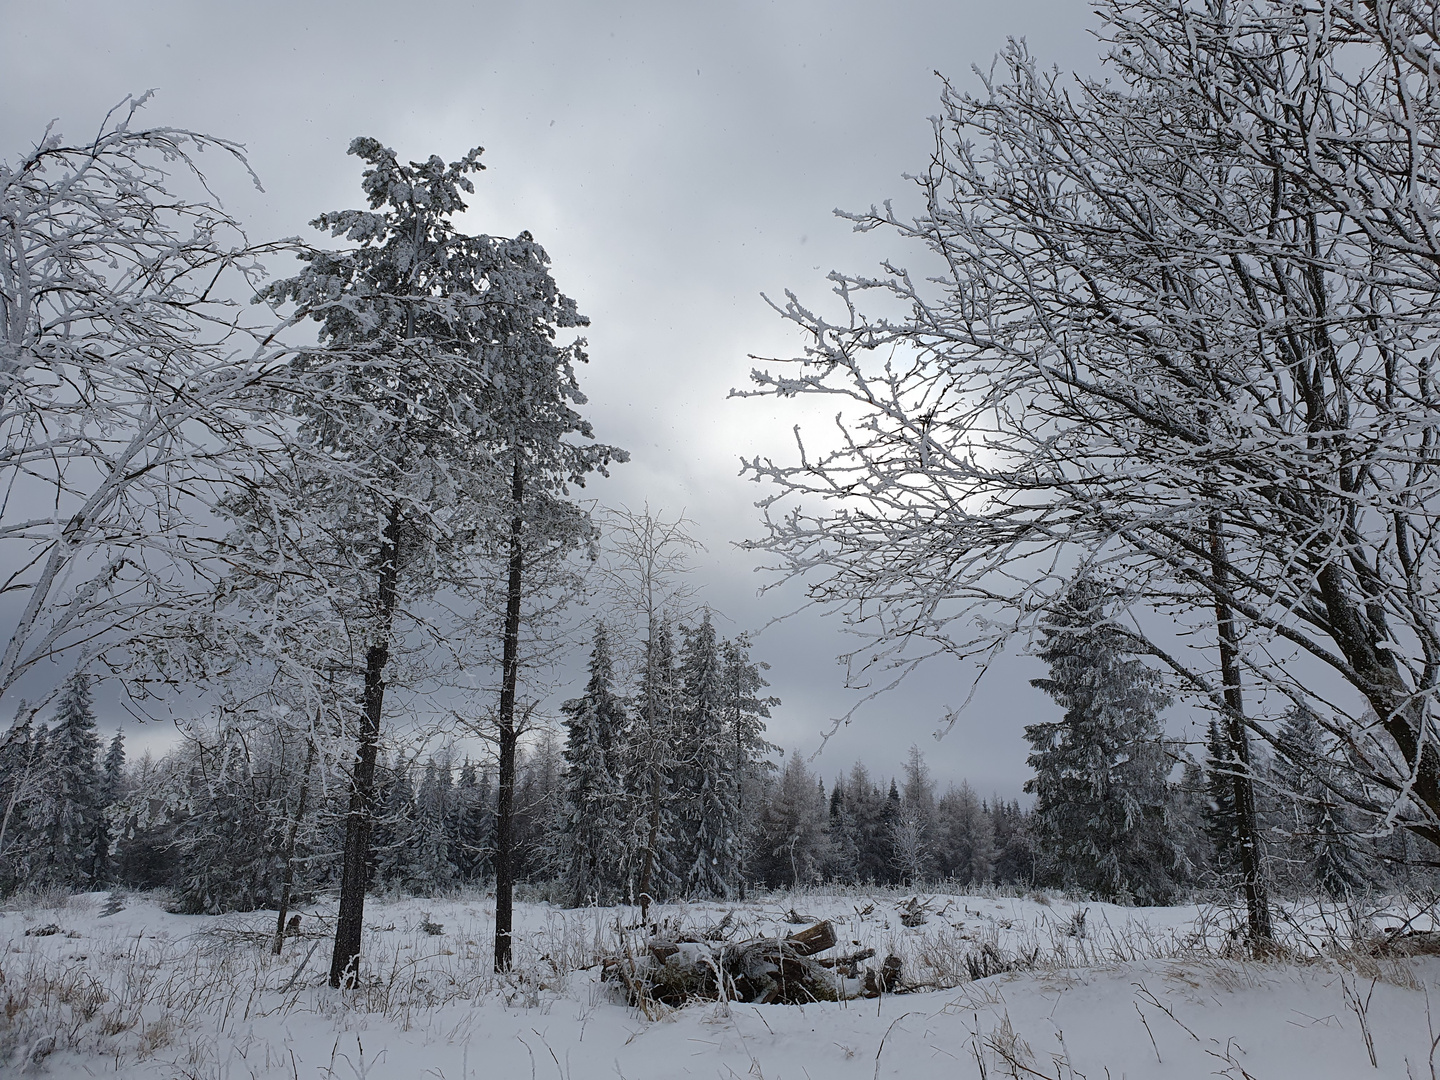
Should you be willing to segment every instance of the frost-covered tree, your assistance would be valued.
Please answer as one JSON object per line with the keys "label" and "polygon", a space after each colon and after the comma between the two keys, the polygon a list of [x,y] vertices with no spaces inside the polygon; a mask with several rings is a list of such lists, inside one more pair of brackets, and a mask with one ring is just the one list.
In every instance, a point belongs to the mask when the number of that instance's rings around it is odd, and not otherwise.
{"label": "frost-covered tree", "polygon": [[[836,274],[837,315],[791,298],[782,311],[808,337],[793,369],[757,372],[757,394],[823,395],[845,432],[822,446],[809,439],[789,461],[752,460],[751,475],[775,482],[766,548],[870,638],[853,654],[857,664],[906,666],[928,650],[983,657],[1012,634],[1029,635],[1075,565],[1096,565],[1162,617],[1139,622],[1166,637],[1141,644],[1240,733],[1270,730],[1237,706],[1242,676],[1305,702],[1351,753],[1362,808],[1440,841],[1440,752],[1432,704],[1440,682],[1440,478],[1429,461],[1440,409],[1433,391],[1440,244],[1432,219],[1440,173],[1440,100],[1433,74],[1435,24],[1430,4],[1187,0],[1106,0],[1096,6],[1108,78],[1070,81],[1013,46],[972,94],[945,87],[930,166],[917,174],[914,213],[899,203],[852,216],[856,225],[914,242],[915,267],[889,262],[879,274]],[[1252,896],[1252,933],[1261,938],[1262,908]]]}
{"label": "frost-covered tree", "polygon": [[382,779],[378,793],[378,806],[372,833],[373,878],[376,884],[398,890],[413,890],[418,852],[416,847],[417,835],[415,793],[410,764],[398,755],[393,765],[381,760]]}
{"label": "frost-covered tree", "polygon": [[611,510],[604,515],[605,555],[602,564],[603,585],[617,629],[617,657],[630,668],[636,689],[624,755],[626,816],[630,830],[628,878],[630,893],[646,912],[653,898],[672,893],[676,886],[670,851],[680,759],[674,739],[681,694],[676,670],[673,624],[688,611],[693,589],[689,581],[689,556],[702,546],[687,532],[691,523],[681,515],[670,521],[646,506],[641,511]]}
{"label": "frost-covered tree", "polygon": [[776,767],[772,757],[779,748],[765,739],[766,721],[771,718],[771,709],[781,704],[778,696],[760,696],[768,684],[762,674],[770,665],[750,658],[751,642],[748,635],[742,634],[720,645],[723,710],[729,745],[730,767],[735,799],[736,830],[735,881],[732,888],[744,899],[748,864],[763,792]]}
{"label": "frost-covered tree", "polygon": [[[235,578],[235,609],[247,616],[251,639],[291,658],[298,679],[306,662],[332,667],[354,685],[359,714],[339,713],[355,745],[332,984],[353,980],[358,962],[375,774],[389,667],[410,632],[447,607],[424,606],[438,592],[489,594],[499,558],[505,598],[501,668],[499,805],[497,809],[497,965],[509,965],[509,828],[512,805],[519,620],[528,558],[543,561],[585,539],[586,515],[563,499],[565,487],[618,456],[611,448],[584,446],[590,430],[571,405],[583,403],[573,368],[584,359],[583,342],[557,343],[556,331],[585,323],[551,279],[546,254],[528,233],[513,239],[463,235],[453,225],[480,167],[478,149],[449,165],[437,158],[405,164],[373,139],[356,139],[350,150],[366,162],[362,183],[369,207],[321,215],[314,225],[353,244],[348,250],[307,252],[303,273],[267,288],[264,298],[320,325],[320,347],[301,351],[292,368],[306,377],[307,393],[296,400],[297,437],[290,442],[293,466],[280,482],[253,489],[228,504],[247,565]],[[434,632],[428,644],[458,650],[465,636]]]}
{"label": "frost-covered tree", "polygon": [[73,889],[91,888],[103,879],[106,860],[102,779],[98,757],[100,746],[93,709],[89,676],[78,672],[67,679],[62,689],[45,748],[44,806],[38,807],[37,823],[48,853],[48,864],[38,875],[45,883]]}
{"label": "frost-covered tree", "polygon": [[37,664],[73,651],[79,659],[102,651],[116,665],[125,663],[123,645],[211,602],[211,589],[223,570],[211,508],[235,480],[263,475],[277,432],[273,393],[293,384],[287,364],[265,337],[273,326],[247,326],[242,305],[262,276],[258,260],[269,248],[253,246],[215,197],[195,158],[207,150],[250,173],[239,144],[184,129],[137,126],[147,96],[126,99],[106,116],[94,138],[75,142],[48,128],[30,151],[0,165],[0,482],[0,595],[6,600],[0,632],[0,700]]}
{"label": "frost-covered tree", "polygon": [[452,785],[448,760],[442,764],[432,757],[427,761],[415,804],[415,851],[409,887],[420,895],[432,896],[452,886],[456,871],[450,855],[447,821],[450,811]]}
{"label": "frost-covered tree", "polygon": [[623,763],[621,752],[626,737],[626,711],[616,691],[614,666],[608,631],[603,621],[596,621],[587,684],[581,696],[564,704],[565,747],[564,804],[561,822],[565,895],[576,908],[587,903],[611,903],[620,895],[625,823],[623,811]]}
{"label": "frost-covered tree", "polygon": [[935,822],[934,784],[919,747],[912,744],[904,769],[904,783],[898,811],[890,823],[891,842],[896,866],[906,883],[913,886],[928,877],[933,866]]}
{"label": "frost-covered tree", "polygon": [[680,775],[684,764],[679,754],[682,687],[675,655],[673,630],[665,620],[652,626],[652,638],[644,646],[644,665],[626,748],[626,798],[629,810],[635,898],[647,912],[650,902],[677,894],[684,880],[677,864],[676,841]]}
{"label": "frost-covered tree", "polygon": [[27,883],[48,859],[47,850],[39,824],[43,820],[45,791],[48,782],[47,733],[44,725],[34,726],[30,709],[21,707],[19,716],[0,745],[0,798],[4,798],[0,814],[0,891],[9,892]]}
{"label": "frost-covered tree", "polygon": [[480,771],[468,757],[461,768],[457,784],[450,847],[461,879],[468,882],[483,882],[490,873],[489,859],[493,841],[493,786],[489,770]]}
{"label": "frost-covered tree", "polygon": [[739,852],[740,812],[738,786],[741,774],[734,769],[733,739],[726,725],[726,698],[721,652],[709,610],[697,626],[685,628],[679,666],[682,697],[679,728],[679,754],[682,762],[681,781],[685,788],[682,810],[682,832],[685,858],[684,887],[687,895],[728,898],[735,884]]}
{"label": "frost-covered tree", "polygon": [[1035,774],[1024,788],[1037,796],[1033,810],[1040,875],[1055,884],[1080,889],[1103,898],[1164,904],[1174,892],[1170,873],[1175,861],[1166,834],[1169,762],[1158,714],[1169,702],[1156,673],[1133,655],[1129,635],[1113,630],[1114,595],[1088,576],[1076,579],[1050,613],[1037,655],[1049,665],[1049,677],[1031,681],[1065,710],[1061,720],[1027,725],[1024,734],[1032,749],[1027,760]]}
{"label": "frost-covered tree", "polygon": [[818,880],[828,859],[828,808],[821,788],[800,755],[789,755],[781,771],[760,820],[753,870],[758,880],[773,887],[794,887]]}
{"label": "frost-covered tree", "polygon": [[255,651],[302,674],[307,668],[353,683],[358,710],[339,709],[335,716],[355,745],[331,981],[336,986],[354,979],[359,953],[387,669],[398,638],[413,621],[414,605],[463,573],[470,543],[490,524],[485,507],[496,486],[485,444],[495,392],[480,354],[494,339],[497,316],[490,290],[509,287],[501,242],[458,234],[450,219],[463,210],[480,151],[448,165],[438,159],[406,165],[374,140],[356,139],[349,149],[368,165],[361,180],[369,208],[324,214],[313,225],[354,245],[346,250],[305,252],[303,272],[266,288],[263,298],[319,325],[319,348],[301,351],[291,366],[309,390],[291,401],[297,428],[288,445],[292,464],[280,477],[231,499],[226,508],[235,524],[232,624],[249,633]]}
{"label": "frost-covered tree", "polygon": [[936,823],[937,837],[935,843],[939,872],[947,878],[965,886],[975,886],[988,883],[991,877],[995,842],[993,823],[982,802],[968,783],[963,782],[957,786],[952,785],[938,801],[936,808]]}
{"label": "frost-covered tree", "polygon": [[1294,709],[1282,724],[1276,738],[1276,757],[1271,777],[1278,799],[1279,860],[1289,865],[1291,883],[1302,887],[1317,886],[1332,898],[1341,899],[1375,878],[1375,866],[1366,853],[1350,808],[1355,799],[1345,797],[1346,770],[1337,759],[1337,750],[1309,709]]}

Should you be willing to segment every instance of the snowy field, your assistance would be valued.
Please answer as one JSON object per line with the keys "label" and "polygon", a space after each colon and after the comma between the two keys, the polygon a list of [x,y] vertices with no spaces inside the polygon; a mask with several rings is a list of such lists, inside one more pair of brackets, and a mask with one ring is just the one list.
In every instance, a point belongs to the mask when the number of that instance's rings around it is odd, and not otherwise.
{"label": "snowy field", "polygon": [[[372,900],[367,906],[366,973],[361,989],[343,995],[326,988],[328,903],[302,909],[302,931],[277,959],[267,952],[273,912],[216,917],[170,915],[151,898],[132,897],[108,916],[106,893],[4,912],[1,1041],[12,1074],[149,1078],[381,1080],[429,1077],[439,1080],[717,1077],[774,1080],[1037,1077],[1065,1080],[1154,1077],[1307,1078],[1434,1077],[1440,961],[1432,956],[1379,960],[1343,948],[1354,936],[1327,909],[1286,912],[1287,959],[1258,964],[1234,958],[1234,912],[1201,906],[1149,909],[976,895],[857,895],[789,894],[740,905],[688,905],[657,910],[671,928],[704,930],[732,911],[730,931],[738,935],[786,932],[815,917],[834,920],[843,952],[865,946],[900,957],[911,993],[798,1006],[702,1002],[678,1009],[629,1007],[600,976],[599,960],[623,947],[634,909],[563,910],[539,903],[517,905],[517,970],[505,979],[491,974],[491,911],[485,900]],[[1372,912],[1363,930],[1382,933],[1403,925],[1398,911]]]}

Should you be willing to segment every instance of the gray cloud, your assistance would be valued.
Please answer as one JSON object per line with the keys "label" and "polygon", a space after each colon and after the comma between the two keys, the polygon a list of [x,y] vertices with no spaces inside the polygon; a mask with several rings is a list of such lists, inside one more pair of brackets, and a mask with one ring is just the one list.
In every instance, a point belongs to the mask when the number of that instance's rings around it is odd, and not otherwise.
{"label": "gray cloud", "polygon": [[[1026,36],[1037,54],[1069,70],[1095,68],[1086,5],[1070,0],[929,0],[906,3],[553,4],[304,2],[201,5],[179,0],[8,5],[6,62],[0,69],[0,153],[8,158],[33,142],[51,118],[78,137],[124,94],[157,87],[148,122],[197,128],[245,142],[267,190],[259,194],[217,160],[216,187],[257,238],[301,233],[315,213],[356,203],[358,168],[343,152],[354,134],[373,134],[405,155],[455,157],[475,143],[488,148],[468,227],[493,233],[531,229],[552,254],[558,280],[593,320],[591,369],[584,378],[599,436],[633,450],[634,462],[592,493],[607,502],[688,510],[708,546],[705,598],[742,626],[759,626],[800,601],[793,589],[757,599],[751,563],[730,542],[757,533],[756,488],[737,479],[739,454],[786,453],[793,416],[771,404],[725,401],[726,392],[746,380],[749,353],[788,356],[799,344],[759,298],[789,288],[820,303],[831,267],[864,269],[880,256],[911,257],[886,237],[857,237],[830,212],[906,195],[901,173],[925,166],[939,85],[934,68],[963,83],[1012,36]],[[881,774],[897,769],[910,742],[922,742],[941,778],[968,776],[981,790],[1017,794],[1025,773],[1020,725],[1048,703],[1027,685],[1034,663],[1018,658],[993,673],[954,732],[941,745],[926,742],[944,706],[963,699],[971,671],[941,664],[865,710],[827,749],[819,765],[828,777],[862,756]],[[778,742],[810,752],[827,720],[851,706],[832,657],[847,644],[830,621],[805,614],[767,633],[756,652],[772,662],[774,690],[786,700],[773,729]]]}

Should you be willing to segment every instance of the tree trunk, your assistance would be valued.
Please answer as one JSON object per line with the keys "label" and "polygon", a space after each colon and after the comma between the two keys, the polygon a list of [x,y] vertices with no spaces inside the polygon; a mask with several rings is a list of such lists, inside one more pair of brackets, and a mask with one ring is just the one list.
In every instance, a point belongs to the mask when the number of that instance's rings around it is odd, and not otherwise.
{"label": "tree trunk", "polygon": [[1264,880],[1248,736],[1246,729],[1239,658],[1239,642],[1232,609],[1220,598],[1227,590],[1227,557],[1219,514],[1211,514],[1209,523],[1212,570],[1217,588],[1215,606],[1225,707],[1223,724],[1238,827],[1243,891],[1246,898],[1249,934],[1252,949],[1259,953],[1269,950],[1273,935]]}
{"label": "tree trunk", "polygon": [[316,745],[313,738],[308,741],[304,772],[302,777],[296,809],[289,826],[284,846],[282,886],[278,907],[276,930],[272,948],[273,955],[279,956],[282,951],[283,940],[293,883],[293,862],[299,828],[305,811],[310,777],[316,753]]}
{"label": "tree trunk", "polygon": [[[638,898],[641,908],[641,923],[648,923],[648,912],[652,899],[651,890],[662,815],[663,780],[658,762],[651,760],[651,784],[647,836],[641,873]],[[656,741],[652,733],[652,759]]]}
{"label": "tree trunk", "polygon": [[655,619],[652,611],[649,617],[646,650],[647,684],[645,720],[649,747],[650,799],[647,834],[636,900],[641,905],[641,924],[647,923],[649,907],[652,900],[651,892],[655,862],[655,850],[658,843],[661,818],[662,779],[657,759],[658,745],[656,730],[657,717],[655,703],[657,673],[655,661]]}
{"label": "tree trunk", "polygon": [[364,896],[367,884],[374,806],[375,774],[384,696],[384,669],[388,661],[390,637],[398,593],[398,552],[399,508],[393,508],[387,522],[381,549],[377,598],[379,622],[374,643],[367,650],[361,721],[356,761],[353,769],[342,861],[340,905],[329,980],[332,987],[353,986],[357,976],[363,925]]}
{"label": "tree trunk", "polygon": [[496,972],[508,971],[512,963],[513,903],[513,819],[517,733],[515,719],[519,661],[519,633],[523,584],[523,520],[522,507],[524,491],[521,457],[517,449],[514,460],[511,492],[514,508],[510,538],[506,614],[504,627],[501,689],[498,720],[499,736],[497,809],[495,827],[495,853],[496,897],[494,967]]}
{"label": "tree trunk", "polygon": [[744,837],[744,832],[746,825],[744,814],[744,758],[740,679],[739,669],[737,665],[734,712],[734,724],[736,732],[736,746],[735,781],[737,785],[737,845],[736,874],[739,899],[743,904],[746,900],[746,847]]}

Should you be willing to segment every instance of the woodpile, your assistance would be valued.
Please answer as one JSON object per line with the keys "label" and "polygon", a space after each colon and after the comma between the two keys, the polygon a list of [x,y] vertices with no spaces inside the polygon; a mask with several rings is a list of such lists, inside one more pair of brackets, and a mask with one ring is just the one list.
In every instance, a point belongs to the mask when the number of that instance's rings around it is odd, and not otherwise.
{"label": "woodpile", "polygon": [[724,939],[729,920],[703,935],[653,936],[630,952],[604,961],[601,979],[620,983],[632,1005],[655,1003],[674,1006],[697,1000],[726,1000],[751,1003],[800,1003],[874,996],[899,990],[903,981],[899,958],[889,955],[878,968],[860,966],[875,956],[874,949],[827,956],[838,945],[835,930],[830,921],[822,920],[792,934],[733,941]]}

